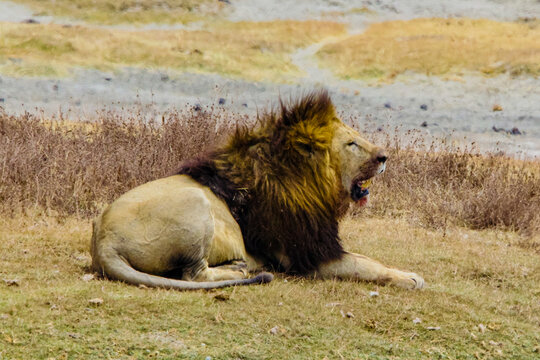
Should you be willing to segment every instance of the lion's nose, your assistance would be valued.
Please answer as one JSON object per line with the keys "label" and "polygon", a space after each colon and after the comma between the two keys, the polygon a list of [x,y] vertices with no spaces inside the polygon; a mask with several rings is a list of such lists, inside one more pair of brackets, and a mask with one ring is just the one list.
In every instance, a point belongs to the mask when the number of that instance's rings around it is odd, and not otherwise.
{"label": "lion's nose", "polygon": [[383,150],[378,150],[375,156],[376,161],[380,163],[385,163],[388,157],[387,153]]}

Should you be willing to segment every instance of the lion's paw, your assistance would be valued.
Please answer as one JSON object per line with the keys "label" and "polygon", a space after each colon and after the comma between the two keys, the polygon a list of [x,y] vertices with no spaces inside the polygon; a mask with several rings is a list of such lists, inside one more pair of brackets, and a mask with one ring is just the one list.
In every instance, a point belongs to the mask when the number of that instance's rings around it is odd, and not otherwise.
{"label": "lion's paw", "polygon": [[421,289],[424,287],[425,283],[424,279],[416,273],[410,273],[399,271],[398,270],[391,282],[395,285],[403,288],[412,290]]}

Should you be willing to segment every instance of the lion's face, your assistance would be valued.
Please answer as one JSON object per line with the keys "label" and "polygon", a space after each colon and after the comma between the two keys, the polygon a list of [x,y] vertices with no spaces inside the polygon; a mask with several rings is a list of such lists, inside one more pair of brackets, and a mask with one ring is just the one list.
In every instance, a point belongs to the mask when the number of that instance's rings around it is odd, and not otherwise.
{"label": "lion's face", "polygon": [[371,179],[385,170],[387,156],[385,152],[380,148],[363,139],[357,131],[339,121],[335,123],[335,134],[332,143],[332,150],[334,157],[338,159],[341,171],[341,179],[343,187],[348,193],[351,199],[361,205],[366,204],[369,193],[368,189],[371,183]]}

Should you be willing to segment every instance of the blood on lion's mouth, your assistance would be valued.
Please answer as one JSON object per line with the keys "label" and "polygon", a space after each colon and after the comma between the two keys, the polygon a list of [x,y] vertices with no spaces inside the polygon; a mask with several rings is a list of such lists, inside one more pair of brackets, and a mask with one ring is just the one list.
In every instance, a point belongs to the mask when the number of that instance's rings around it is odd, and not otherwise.
{"label": "blood on lion's mouth", "polygon": [[367,179],[369,180],[361,180],[354,183],[353,184],[351,190],[351,196],[352,200],[356,202],[359,205],[363,205],[368,202],[367,201],[369,193],[369,187],[372,183],[372,179]]}

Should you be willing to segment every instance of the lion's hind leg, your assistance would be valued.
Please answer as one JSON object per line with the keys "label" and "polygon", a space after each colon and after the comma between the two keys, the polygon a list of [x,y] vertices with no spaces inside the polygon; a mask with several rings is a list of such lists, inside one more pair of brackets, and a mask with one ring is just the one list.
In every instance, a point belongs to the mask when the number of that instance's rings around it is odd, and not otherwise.
{"label": "lion's hind leg", "polygon": [[244,279],[248,278],[248,274],[247,267],[244,262],[243,266],[240,264],[229,264],[218,266],[213,267],[209,267],[206,262],[204,267],[194,276],[190,276],[184,277],[184,280],[188,280],[200,282],[215,281]]}

